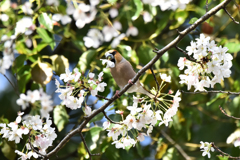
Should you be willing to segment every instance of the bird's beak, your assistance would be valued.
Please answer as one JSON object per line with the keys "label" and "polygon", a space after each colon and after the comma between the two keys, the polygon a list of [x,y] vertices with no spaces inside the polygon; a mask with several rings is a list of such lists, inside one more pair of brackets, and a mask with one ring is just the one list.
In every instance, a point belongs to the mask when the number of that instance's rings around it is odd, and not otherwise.
{"label": "bird's beak", "polygon": [[105,55],[108,60],[112,60],[114,57],[112,54],[108,53],[105,54]]}

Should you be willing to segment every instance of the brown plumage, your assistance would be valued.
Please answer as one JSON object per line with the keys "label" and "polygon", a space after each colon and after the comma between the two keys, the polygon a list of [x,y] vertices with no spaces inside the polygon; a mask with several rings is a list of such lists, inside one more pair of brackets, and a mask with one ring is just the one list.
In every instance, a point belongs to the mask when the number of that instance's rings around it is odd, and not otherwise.
{"label": "brown plumage", "polygon": [[[111,73],[115,81],[120,88],[121,89],[127,84],[129,83],[129,79],[130,81],[136,74],[132,66],[119,52],[115,50],[110,50],[104,54],[108,58],[110,57],[111,59],[110,60],[115,63],[115,67],[114,68],[110,68]],[[133,86],[126,91],[129,93],[138,92],[146,95],[150,97],[150,98],[154,98],[155,96],[145,89],[138,80],[135,84],[131,85]]]}

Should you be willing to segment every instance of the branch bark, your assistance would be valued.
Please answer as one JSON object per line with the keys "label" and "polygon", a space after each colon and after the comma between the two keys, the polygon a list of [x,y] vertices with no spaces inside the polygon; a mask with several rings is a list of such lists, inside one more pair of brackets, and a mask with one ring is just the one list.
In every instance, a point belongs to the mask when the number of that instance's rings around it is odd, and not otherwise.
{"label": "branch bark", "polygon": [[186,154],[186,153],[179,144],[178,144],[167,134],[162,130],[161,129],[161,134],[175,147],[186,160],[191,160],[193,159]]}
{"label": "branch bark", "polygon": [[155,49],[153,51],[158,54],[147,64],[140,70],[137,73],[132,80],[133,83],[128,83],[119,93],[118,91],[118,95],[115,95],[110,99],[102,106],[98,109],[93,112],[90,116],[86,117],[86,118],[79,127],[75,129],[66,135],[62,140],[53,150],[49,152],[46,156],[48,158],[52,156],[58,152],[72,137],[82,131],[82,129],[86,126],[88,122],[98,114],[102,112],[120,96],[126,92],[140,77],[146,70],[151,68],[156,61],[166,52],[170,49],[176,46],[184,37],[198,26],[205,21],[210,17],[215,14],[220,10],[225,8],[227,4],[228,4],[232,1],[230,0],[224,0],[224,1],[215,7],[208,11],[205,15],[200,18],[193,24],[180,33],[179,31],[179,36],[178,36],[171,42],[166,46],[160,50]]}
{"label": "branch bark", "polygon": [[181,90],[180,91],[181,93],[192,94],[207,93],[207,94],[210,93],[223,93],[235,95],[240,95],[240,92],[232,92],[228,91],[216,90],[205,91],[193,92],[188,92]]}
{"label": "branch bark", "polygon": [[217,149],[215,150],[219,152],[223,155],[226,156],[231,159],[235,159],[239,160],[240,158],[240,157],[234,157],[230,155],[229,154],[224,152],[217,147],[214,143],[213,141],[211,144],[214,149]]}

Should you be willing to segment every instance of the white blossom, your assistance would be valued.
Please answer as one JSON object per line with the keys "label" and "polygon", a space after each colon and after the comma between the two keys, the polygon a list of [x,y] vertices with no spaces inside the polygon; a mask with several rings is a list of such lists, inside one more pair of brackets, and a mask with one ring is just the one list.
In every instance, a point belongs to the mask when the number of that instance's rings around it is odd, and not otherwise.
{"label": "white blossom", "polygon": [[160,76],[163,81],[167,82],[171,82],[171,77],[166,75],[167,74],[164,74],[160,73]]}
{"label": "white blossom", "polygon": [[101,32],[97,29],[89,29],[89,32],[88,30],[87,36],[83,37],[84,43],[86,47],[91,48],[89,47],[97,48],[103,43],[104,39],[104,38]]}
{"label": "white blossom", "polygon": [[119,13],[118,12],[117,8],[112,8],[109,10],[109,14],[111,18],[113,18],[117,17]]}
{"label": "white blossom", "polygon": [[28,2],[25,2],[23,6],[22,4],[22,10],[25,14],[32,15],[33,14],[33,10],[30,8],[32,7],[32,3]]}
{"label": "white blossom", "polygon": [[61,21],[62,24],[65,25],[71,22],[72,20],[70,16],[66,15],[59,14],[55,14],[52,16],[52,20],[57,21]]}
{"label": "white blossom", "polygon": [[227,54],[228,48],[224,47],[221,46],[217,47],[214,41],[210,41],[210,37],[205,37],[205,35],[201,34],[199,38],[196,39],[196,42],[192,41],[190,45],[186,49],[189,56],[193,56],[193,59],[197,62],[193,62],[181,57],[178,61],[178,66],[180,70],[182,70],[186,67],[187,69],[184,70],[184,74],[179,74],[180,80],[181,78],[180,83],[183,84],[184,83],[188,85],[188,89],[189,91],[193,85],[195,87],[195,91],[205,91],[205,87],[207,88],[212,87],[217,83],[221,83],[221,81],[225,78],[229,78],[231,73],[230,69],[232,65],[232,55],[228,53]]}
{"label": "white blossom", "polygon": [[153,18],[151,14],[149,12],[145,11],[143,13],[143,19],[145,23],[147,23],[151,22]]}
{"label": "white blossom", "polygon": [[115,67],[115,63],[109,60],[105,59],[99,59],[101,60],[103,65],[105,65],[105,62],[107,64],[106,68],[114,68]]}
{"label": "white blossom", "polygon": [[200,148],[202,152],[203,150],[202,156],[204,156],[208,155],[208,158],[212,157],[211,156],[210,151],[214,152],[214,149],[210,143],[206,142],[204,142],[200,141],[201,145]]}
{"label": "white blossom", "polygon": [[128,28],[126,32],[126,36],[131,36],[129,35],[133,36],[137,36],[138,34],[138,29],[136,27],[132,26]]}

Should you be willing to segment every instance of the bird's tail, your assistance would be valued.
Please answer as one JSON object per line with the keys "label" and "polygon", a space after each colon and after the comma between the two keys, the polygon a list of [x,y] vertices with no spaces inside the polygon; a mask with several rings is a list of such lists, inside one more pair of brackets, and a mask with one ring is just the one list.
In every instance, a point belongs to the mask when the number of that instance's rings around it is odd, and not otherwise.
{"label": "bird's tail", "polygon": [[141,88],[140,86],[140,90],[138,92],[146,95],[150,98],[153,99],[155,98],[155,95],[153,94],[142,86]]}

